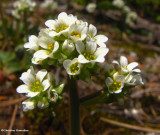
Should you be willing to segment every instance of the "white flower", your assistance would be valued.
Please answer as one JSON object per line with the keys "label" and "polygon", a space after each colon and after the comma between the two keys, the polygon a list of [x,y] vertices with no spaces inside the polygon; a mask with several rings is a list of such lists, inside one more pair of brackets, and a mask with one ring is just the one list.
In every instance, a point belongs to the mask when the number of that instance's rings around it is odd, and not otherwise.
{"label": "white flower", "polygon": [[111,77],[108,77],[106,80],[106,84],[108,88],[108,91],[111,93],[120,93],[121,92],[123,87],[124,87],[124,81],[123,83],[124,79],[124,76],[123,75],[119,75],[117,71],[113,76],[113,80]]}
{"label": "white flower", "polygon": [[65,40],[62,46],[62,50],[67,53],[70,53],[74,51],[75,50],[75,46],[73,42],[71,40],[67,39],[68,40]]}
{"label": "white flower", "polygon": [[12,10],[12,12],[11,12],[14,18],[15,17],[16,19],[20,19],[20,15],[18,11],[19,10]]}
{"label": "white flower", "polygon": [[113,61],[113,63],[118,64],[121,68],[124,73],[128,73],[137,72],[141,72],[140,69],[136,69],[134,68],[138,66],[138,63],[137,62],[133,62],[129,64],[128,65],[128,61],[126,57],[125,56],[121,56],[120,59],[120,65],[119,62],[115,61]]}
{"label": "white flower", "polygon": [[137,14],[134,12],[129,12],[126,17],[126,23],[130,24],[131,22],[136,20],[137,18]]}
{"label": "white flower", "polygon": [[77,25],[83,25],[87,27],[88,27],[88,23],[86,21],[78,20],[74,23]]}
{"label": "white flower", "polygon": [[126,76],[124,80],[125,83],[129,85],[143,85],[144,84],[140,75],[141,74],[133,75],[130,74]]}
{"label": "white flower", "polygon": [[33,58],[31,60],[33,64],[41,64],[44,59],[43,59],[33,56]]}
{"label": "white flower", "polygon": [[56,90],[52,88],[52,90],[51,88],[48,92],[48,97],[51,101],[56,102],[58,99],[58,94]]}
{"label": "white flower", "polygon": [[41,29],[39,33],[38,38],[43,37],[50,37],[49,34],[49,29],[48,28],[44,28],[42,29]]}
{"label": "white flower", "polygon": [[67,73],[70,75],[76,75],[80,73],[80,65],[81,67],[80,63],[79,63],[77,58],[72,59],[74,60],[65,60],[63,63],[64,68],[65,68]]}
{"label": "white flower", "polygon": [[53,0],[45,0],[40,6],[41,8],[45,9],[49,10],[48,9],[52,10],[56,10],[58,6],[57,2],[56,2]]}
{"label": "white flower", "polygon": [[78,25],[80,24],[72,24],[69,29],[69,37],[75,42],[79,40],[84,40],[85,39],[87,35],[87,32],[88,28],[84,25],[80,25],[82,24]]}
{"label": "white flower", "polygon": [[120,8],[122,8],[125,4],[123,0],[114,0],[112,4],[117,7]]}
{"label": "white flower", "polygon": [[96,8],[96,4],[94,3],[89,3],[86,8],[86,9],[89,13],[93,13],[94,12]]}
{"label": "white flower", "polygon": [[32,99],[28,99],[22,102],[23,106],[23,111],[33,110],[35,107],[35,105],[34,101],[30,100]]}
{"label": "white flower", "polygon": [[124,6],[123,9],[124,12],[127,13],[131,12],[130,8],[128,6]]}
{"label": "white flower", "polygon": [[80,63],[85,63],[94,62],[92,63],[97,62],[104,62],[105,60],[105,58],[104,58],[107,53],[108,53],[109,49],[105,47],[101,47],[97,48],[97,44],[94,42],[87,42],[85,46],[82,41],[77,41],[76,43],[76,47],[77,51],[81,54],[78,57],[79,64]]}
{"label": "white flower", "polygon": [[34,57],[40,59],[45,59],[49,57],[52,58],[54,53],[58,50],[59,46],[58,42],[54,41],[51,37],[47,37],[43,36],[45,37],[40,37],[38,41],[39,46],[42,48],[42,49],[35,52],[33,56]]}
{"label": "white flower", "polygon": [[32,35],[30,36],[29,37],[29,42],[28,42],[24,44],[24,48],[28,48],[28,50],[33,50],[37,51],[39,48],[38,41],[38,37],[37,37],[33,35]]}
{"label": "white flower", "polygon": [[71,25],[77,20],[77,17],[74,16],[70,14],[71,15],[68,15],[64,12],[63,12],[58,15],[58,19],[54,20],[49,20],[45,22],[45,24],[48,28],[49,26],[50,31],[49,34],[51,37],[58,36],[62,34],[66,35],[65,34],[67,33],[70,26]]}
{"label": "white flower", "polygon": [[15,9],[21,11],[28,9],[29,11],[33,11],[36,5],[36,3],[30,0],[17,0],[19,1],[15,1],[13,5],[15,7],[13,8],[17,8]]}
{"label": "white flower", "polygon": [[31,68],[27,70],[27,72],[22,73],[21,77],[19,78],[25,83],[21,85],[16,89],[18,93],[26,93],[27,95],[27,97],[34,97],[40,93],[47,90],[50,86],[50,83],[48,79],[45,79],[46,75],[47,75],[47,71],[44,69],[41,70],[37,72],[37,75],[35,72],[33,68],[34,67],[29,67]]}
{"label": "white flower", "polygon": [[105,43],[108,39],[106,36],[102,35],[97,35],[96,37],[97,31],[97,30],[95,26],[91,24],[89,26],[88,32],[88,36],[90,36],[86,39],[89,40],[90,40],[90,38],[94,41],[100,46],[102,47],[106,47]]}

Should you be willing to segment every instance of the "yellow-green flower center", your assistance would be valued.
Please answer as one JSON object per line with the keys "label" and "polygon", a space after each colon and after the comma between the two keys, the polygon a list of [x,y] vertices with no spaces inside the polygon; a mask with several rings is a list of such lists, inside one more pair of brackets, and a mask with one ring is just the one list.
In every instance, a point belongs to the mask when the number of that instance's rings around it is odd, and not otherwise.
{"label": "yellow-green flower center", "polygon": [[76,73],[79,69],[78,65],[80,64],[77,62],[73,64],[70,66],[71,73]]}
{"label": "yellow-green flower center", "polygon": [[87,60],[92,61],[90,60],[95,60],[96,58],[95,54],[93,53],[95,52],[89,52],[85,51],[83,54],[83,55]]}
{"label": "yellow-green flower center", "polygon": [[88,34],[92,37],[94,37],[94,35],[90,33]]}
{"label": "yellow-green flower center", "polygon": [[76,32],[72,32],[71,36],[75,37],[79,37],[80,39],[81,35],[80,34]]}
{"label": "yellow-green flower center", "polygon": [[114,92],[120,89],[121,87],[121,82],[116,82],[112,83],[109,87],[109,90],[113,92]]}
{"label": "yellow-green flower center", "polygon": [[49,92],[49,96],[51,100],[53,100],[57,97],[55,97],[56,92],[52,90],[50,91]]}
{"label": "yellow-green flower center", "polygon": [[41,92],[44,88],[38,79],[36,79],[35,82],[30,83],[30,90],[33,92]]}
{"label": "yellow-green flower center", "polygon": [[53,51],[54,47],[54,44],[52,43],[48,45],[47,53],[49,54]]}
{"label": "yellow-green flower center", "polygon": [[57,33],[62,31],[68,28],[69,27],[65,24],[61,23],[59,23],[59,27],[56,28],[56,31]]}

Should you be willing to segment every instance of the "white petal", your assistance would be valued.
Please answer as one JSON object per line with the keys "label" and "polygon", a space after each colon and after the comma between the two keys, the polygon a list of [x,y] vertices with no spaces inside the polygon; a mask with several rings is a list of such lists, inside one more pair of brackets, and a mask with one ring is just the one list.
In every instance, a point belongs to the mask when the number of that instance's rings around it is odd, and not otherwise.
{"label": "white petal", "polygon": [[120,58],[120,62],[121,66],[126,67],[128,65],[128,61],[126,57],[125,56],[121,56]]}
{"label": "white petal", "polygon": [[85,49],[85,47],[82,41],[77,41],[76,44],[76,48],[79,54],[83,53]]}
{"label": "white petal", "polygon": [[48,58],[48,51],[44,50],[40,50],[36,52],[35,52],[33,56],[34,57],[36,57],[40,59],[44,59]]}
{"label": "white petal", "polygon": [[94,37],[97,33],[97,30],[95,26],[91,24],[90,23],[88,33],[93,35]]}
{"label": "white petal", "polygon": [[30,86],[30,83],[35,81],[35,78],[34,77],[31,73],[25,72],[23,73],[22,74],[20,78],[23,82],[29,86]]}
{"label": "white petal", "polygon": [[97,42],[103,42],[103,43],[107,41],[108,41],[108,37],[107,37],[103,35],[97,35],[96,37],[95,35],[95,40],[96,38]]}
{"label": "white petal", "polygon": [[98,42],[96,41],[97,44],[101,47],[106,47],[106,44],[102,42]]}
{"label": "white petal", "polygon": [[71,62],[71,65],[77,62],[78,62],[78,58],[74,58]]}
{"label": "white petal", "polygon": [[97,57],[95,61],[94,59],[95,62],[100,62],[101,63],[105,61],[105,58],[102,56],[103,57],[99,56],[101,57]]}
{"label": "white petal", "polygon": [[43,88],[44,86],[44,90],[43,91],[47,90],[51,85],[48,79],[44,80],[42,83]]}
{"label": "white petal", "polygon": [[87,42],[86,45],[86,50],[90,52],[95,52],[96,48],[97,48],[97,44],[96,43],[91,41],[92,42]]}
{"label": "white petal", "polygon": [[118,82],[123,82],[124,80],[124,76],[123,75],[120,75],[116,76],[115,80]]}
{"label": "white petal", "polygon": [[91,62],[87,60],[83,55],[79,55],[78,58],[78,62],[81,63],[88,63]]}
{"label": "white petal", "polygon": [[118,72],[117,72],[113,74],[113,79],[116,80],[116,79],[119,74]]}
{"label": "white petal", "polygon": [[27,72],[33,74],[31,75],[35,75],[35,70],[34,72],[33,66],[30,66],[30,69],[27,70]]}
{"label": "white petal", "polygon": [[65,23],[64,20],[69,18],[66,18],[69,16],[64,12],[63,12],[59,14],[58,17],[58,21],[62,22],[60,23]]}
{"label": "white petal", "polygon": [[28,48],[32,50],[37,50],[38,49],[38,45],[37,45],[33,43],[28,43],[30,42],[24,44],[24,48]]}
{"label": "white petal", "polygon": [[59,48],[59,43],[57,42],[54,43],[54,48],[52,52],[52,53],[56,52]]}
{"label": "white petal", "polygon": [[122,92],[122,88],[118,90],[111,93],[118,93]]}
{"label": "white petal", "polygon": [[116,64],[119,66],[119,62],[114,60],[114,61],[111,63]]}
{"label": "white petal", "polygon": [[140,75],[138,74],[139,75],[135,75],[136,82],[134,83],[137,85],[143,85],[144,84]]}
{"label": "white petal", "polygon": [[38,39],[35,35],[31,35],[30,37],[29,35],[29,42],[32,42],[37,43]]}
{"label": "white petal", "polygon": [[36,77],[41,83],[42,81],[47,74],[47,71],[45,69],[41,69],[43,70],[38,71],[36,75]]}
{"label": "white petal", "polygon": [[15,90],[19,93],[27,93],[29,91],[29,87],[27,85],[23,84],[24,85],[21,85]]}
{"label": "white petal", "polygon": [[100,47],[99,49],[98,47],[95,53],[95,54],[98,58],[99,56],[103,57],[108,53],[109,49],[105,47]]}
{"label": "white petal", "polygon": [[50,31],[49,34],[50,38],[51,37],[59,36],[61,34],[54,31]]}
{"label": "white petal", "polygon": [[127,67],[129,71],[130,71],[139,65],[138,64],[137,62],[133,62],[131,63],[127,66]]}
{"label": "white petal", "polygon": [[40,63],[44,60],[43,59],[35,57],[34,56],[31,60],[33,64],[42,64]]}
{"label": "white petal", "polygon": [[34,97],[38,95],[40,93],[38,92],[30,92],[32,91],[28,92],[29,93],[25,96],[30,97]]}
{"label": "white petal", "polygon": [[22,101],[23,107],[23,111],[33,110],[34,108],[34,102],[29,99],[25,100],[23,103]]}
{"label": "white petal", "polygon": [[39,39],[38,44],[43,48],[48,49],[48,45],[51,44],[55,43],[54,42],[52,38],[50,37],[42,37],[40,38]]}
{"label": "white petal", "polygon": [[139,69],[135,69],[131,71],[139,73],[142,71]]}
{"label": "white petal", "polygon": [[66,70],[70,67],[71,63],[71,60],[65,60],[63,63],[63,65]]}
{"label": "white petal", "polygon": [[49,20],[45,22],[45,25],[51,29],[54,29],[55,31],[55,26],[57,22],[54,20]]}
{"label": "white petal", "polygon": [[109,77],[108,77],[105,82],[108,87],[109,85],[109,84],[113,83],[113,80]]}

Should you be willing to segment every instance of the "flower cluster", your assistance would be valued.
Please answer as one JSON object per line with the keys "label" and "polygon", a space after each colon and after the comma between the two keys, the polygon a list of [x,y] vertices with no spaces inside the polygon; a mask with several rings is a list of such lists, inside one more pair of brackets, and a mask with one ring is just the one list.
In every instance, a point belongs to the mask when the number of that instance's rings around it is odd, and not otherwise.
{"label": "flower cluster", "polygon": [[125,4],[123,0],[113,0],[113,5],[118,8],[122,9],[122,10],[126,15],[126,20],[125,20],[127,24],[130,24],[131,22],[136,20],[137,18],[137,14],[135,12],[131,11],[131,9],[127,6]]}
{"label": "flower cluster", "polygon": [[113,0],[113,5],[119,8],[122,8],[125,4],[123,0]]}
{"label": "flower cluster", "polygon": [[89,3],[86,7],[87,12],[89,13],[93,13],[94,12],[96,8],[96,4],[94,3]]}
{"label": "flower cluster", "polygon": [[96,27],[92,24],[88,25],[88,23],[81,20],[78,20],[76,16],[74,16],[71,14],[68,15],[64,12],[63,12],[59,14],[57,19],[53,20],[49,20],[45,22],[46,28],[40,30],[38,37],[37,37],[33,35],[29,37],[29,42],[25,43],[24,47],[35,51],[34,55],[33,53],[32,63],[37,64],[41,64],[45,61],[49,62],[47,63],[53,62],[58,65],[63,65],[69,75],[75,75],[80,74],[81,68],[87,66],[85,65],[89,63],[93,64],[97,62],[104,62],[105,60],[105,56],[108,52],[110,50],[106,47],[105,43],[108,39],[106,36],[102,35],[96,35],[97,31]]}
{"label": "flower cluster", "polygon": [[15,9],[12,11],[12,15],[16,18],[19,19],[20,17],[21,12],[27,11],[32,12],[33,12],[36,5],[36,3],[30,0],[19,0],[15,1],[13,5]]}
{"label": "flower cluster", "polygon": [[137,62],[133,62],[129,64],[128,65],[128,61],[126,57],[122,56],[120,58],[120,63],[117,61],[113,61],[113,64],[109,65],[108,68],[108,72],[110,73],[108,73],[110,77],[109,76],[106,80],[106,84],[109,92],[112,93],[119,93],[123,91],[121,90],[125,87],[130,87],[138,85],[142,85],[143,84],[142,79],[140,75],[141,74],[136,74],[141,72],[140,69],[137,69],[138,64]]}
{"label": "flower cluster", "polygon": [[45,9],[50,10],[48,9],[52,10],[56,10],[58,7],[58,5],[56,1],[52,0],[46,0],[39,6],[43,9]]}
{"label": "flower cluster", "polygon": [[20,78],[22,80],[24,84],[20,85],[17,89],[17,92],[20,93],[26,93],[26,96],[30,98],[28,99],[22,103],[23,105],[23,109],[24,111],[31,110],[35,108],[35,106],[38,106],[40,108],[45,108],[49,106],[49,102],[54,101],[52,102],[56,102],[58,99],[60,94],[61,94],[63,86],[63,84],[59,85],[60,86],[55,86],[54,80],[53,78],[53,74],[51,73],[49,73],[44,69],[41,70],[36,73],[33,68],[34,67],[29,67],[31,68],[27,70],[27,72],[22,73],[22,74]]}

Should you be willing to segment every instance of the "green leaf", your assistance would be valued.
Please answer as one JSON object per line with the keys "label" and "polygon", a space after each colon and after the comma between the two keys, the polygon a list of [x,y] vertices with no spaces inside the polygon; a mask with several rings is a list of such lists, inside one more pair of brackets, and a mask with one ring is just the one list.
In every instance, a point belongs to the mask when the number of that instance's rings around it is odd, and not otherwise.
{"label": "green leaf", "polygon": [[15,53],[10,52],[6,52],[0,51],[0,62],[1,60],[3,64],[7,63],[14,59],[16,57]]}
{"label": "green leaf", "polygon": [[9,62],[5,67],[7,68],[4,68],[5,72],[9,74],[19,71],[22,69],[19,62],[17,61],[13,61]]}
{"label": "green leaf", "polygon": [[63,91],[64,85],[65,84],[60,84],[59,86],[54,89],[58,92],[57,93],[61,95]]}

